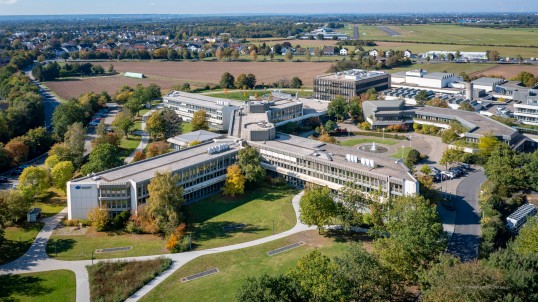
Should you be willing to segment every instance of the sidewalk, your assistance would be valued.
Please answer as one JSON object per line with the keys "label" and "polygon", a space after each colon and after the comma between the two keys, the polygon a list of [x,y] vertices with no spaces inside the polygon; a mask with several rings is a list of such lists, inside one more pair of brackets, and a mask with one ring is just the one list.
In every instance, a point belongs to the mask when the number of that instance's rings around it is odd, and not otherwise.
{"label": "sidewalk", "polygon": [[142,120],[141,127],[142,131],[140,131],[141,136],[141,140],[139,144],[135,150],[123,161],[127,164],[128,164],[132,162],[134,158],[134,154],[139,151],[143,151],[145,149],[149,142],[149,135],[145,130],[144,132],[146,125],[146,119],[156,110],[150,110],[142,116]]}

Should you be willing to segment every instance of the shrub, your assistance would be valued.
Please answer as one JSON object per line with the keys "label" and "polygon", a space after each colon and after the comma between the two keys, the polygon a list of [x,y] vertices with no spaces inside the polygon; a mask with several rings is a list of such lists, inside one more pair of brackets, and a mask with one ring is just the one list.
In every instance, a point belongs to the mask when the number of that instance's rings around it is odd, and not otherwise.
{"label": "shrub", "polygon": [[123,211],[113,219],[114,228],[116,229],[120,229],[124,228],[129,220],[131,215],[130,211]]}
{"label": "shrub", "polygon": [[386,130],[390,132],[407,132],[409,129],[407,125],[405,124],[398,124],[396,125],[390,125],[386,127]]}
{"label": "shrub", "polygon": [[104,207],[97,207],[93,209],[88,213],[88,220],[91,221],[92,226],[95,227],[96,231],[105,231],[108,227],[110,221],[109,219],[109,215],[108,211],[109,210]]}
{"label": "shrub", "polygon": [[370,130],[371,128],[370,123],[368,122],[363,122],[360,124],[360,128],[364,130]]}
{"label": "shrub", "polygon": [[190,238],[185,238],[186,229],[186,225],[183,223],[179,225],[169,237],[166,244],[166,247],[170,252],[175,253],[186,251],[189,246],[190,246]]}

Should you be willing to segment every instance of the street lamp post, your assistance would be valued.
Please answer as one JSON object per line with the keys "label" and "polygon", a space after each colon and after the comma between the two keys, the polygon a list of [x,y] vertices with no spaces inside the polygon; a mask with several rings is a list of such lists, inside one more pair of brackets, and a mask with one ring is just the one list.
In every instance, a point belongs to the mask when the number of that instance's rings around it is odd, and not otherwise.
{"label": "street lamp post", "polygon": [[382,128],[383,136],[383,142],[385,139],[385,128]]}
{"label": "street lamp post", "polygon": [[403,160],[404,158],[404,150],[405,146],[403,144],[401,147],[402,157]]}
{"label": "street lamp post", "polygon": [[272,228],[273,232],[272,232],[274,236],[275,232],[275,223],[274,219],[272,220],[273,226],[273,230]]}

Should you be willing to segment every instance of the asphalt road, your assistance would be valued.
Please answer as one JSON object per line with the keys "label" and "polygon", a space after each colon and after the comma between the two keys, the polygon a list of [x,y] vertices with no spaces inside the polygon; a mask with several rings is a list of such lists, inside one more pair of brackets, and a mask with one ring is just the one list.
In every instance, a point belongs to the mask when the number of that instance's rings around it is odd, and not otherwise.
{"label": "asphalt road", "polygon": [[402,35],[398,32],[388,27],[384,26],[378,26],[378,28],[386,33],[390,36],[400,36]]}
{"label": "asphalt road", "polygon": [[459,257],[463,261],[470,261],[478,258],[478,249],[480,244],[481,236],[480,218],[478,204],[478,197],[481,185],[486,179],[484,172],[480,170],[470,175],[459,184],[456,191],[457,198],[455,202],[456,213],[456,217],[454,233],[447,249],[449,253]]}

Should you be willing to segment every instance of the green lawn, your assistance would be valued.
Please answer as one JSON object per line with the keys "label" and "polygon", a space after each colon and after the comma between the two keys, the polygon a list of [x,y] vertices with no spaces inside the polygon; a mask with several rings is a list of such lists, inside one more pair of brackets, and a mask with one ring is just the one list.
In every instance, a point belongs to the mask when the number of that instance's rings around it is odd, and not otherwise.
{"label": "green lawn", "polygon": [[[347,237],[329,238],[317,234],[317,231],[308,231],[258,246],[229,252],[203,256],[192,261],[183,266],[140,300],[144,302],[157,301],[235,301],[235,293],[247,277],[259,276],[265,273],[274,275],[287,272],[289,268],[293,267],[301,257],[316,249],[328,256],[340,255],[351,241],[365,240],[365,237],[345,238]],[[180,283],[180,278],[207,270],[212,268],[218,268],[219,272],[213,275],[184,283]],[[294,243],[304,240],[305,244],[293,249],[269,257],[266,252]]]}
{"label": "green lawn", "polygon": [[396,140],[391,139],[387,138],[383,139],[384,138],[358,138],[339,142],[344,146],[354,146],[360,144],[369,143],[371,143],[375,142],[377,144],[394,145],[398,143],[398,141]]}
{"label": "green lawn", "polygon": [[54,216],[62,210],[67,206],[67,202],[65,193],[59,189],[53,188],[49,188],[50,195],[47,200],[36,202],[34,206],[42,209],[42,216],[47,217]]}
{"label": "green lawn", "polygon": [[86,235],[76,236],[64,236],[53,234],[47,245],[47,252],[51,258],[62,260],[87,260],[91,259],[92,252],[98,249],[131,246],[131,250],[106,253],[94,253],[95,259],[102,259],[137,256],[152,255],[168,253],[165,247],[165,241],[162,237],[155,235],[143,235],[131,234],[96,232],[91,228]]}
{"label": "green lawn", "polygon": [[137,120],[136,119],[135,124],[133,128],[133,131],[137,130],[141,131],[142,129],[142,122],[141,120]]}
{"label": "green lawn", "polygon": [[[292,228],[297,223],[291,200],[297,191],[285,185],[277,187],[271,186],[262,186],[254,190],[248,191],[239,198],[231,199],[220,194],[193,204],[189,209],[190,214],[191,228],[193,232],[193,248],[204,249],[234,244],[249,241],[268,236],[273,234],[273,220],[275,227],[274,233],[282,232]],[[244,228],[224,232],[223,228],[234,224],[245,224]]]}
{"label": "green lawn", "polygon": [[416,25],[394,26],[387,26],[391,29],[396,31],[402,35],[398,36],[390,36],[381,30],[376,26],[363,26],[359,25],[359,31],[363,39],[374,40],[380,40],[410,42],[433,43],[459,44],[464,45],[482,45],[511,46],[538,46],[538,31],[525,31],[510,29],[477,28],[454,25]]}
{"label": "green lawn", "polygon": [[37,235],[44,225],[43,223],[33,223],[23,222],[14,226],[5,228],[3,240],[0,240],[0,265],[14,260],[23,255],[29,248]]}
{"label": "green lawn", "polygon": [[56,302],[71,301],[75,301],[75,293],[76,289],[75,282],[75,274],[67,270],[56,270],[45,272],[24,274],[12,275],[4,275],[0,276],[0,301],[35,302],[47,302],[52,301]]}
{"label": "green lawn", "polygon": [[403,150],[403,158],[402,155],[402,147],[398,147],[398,152],[394,154],[393,153],[390,157],[397,159],[406,158],[409,152],[412,148],[410,147],[404,147]]}
{"label": "green lawn", "polygon": [[180,125],[182,125],[182,132],[183,134],[187,133],[192,132],[192,124],[188,122],[184,122]]}
{"label": "green lawn", "polygon": [[121,141],[120,146],[120,158],[124,159],[125,158],[129,156],[138,146],[141,140],[141,136],[137,135],[130,135],[128,139],[124,137]]}

